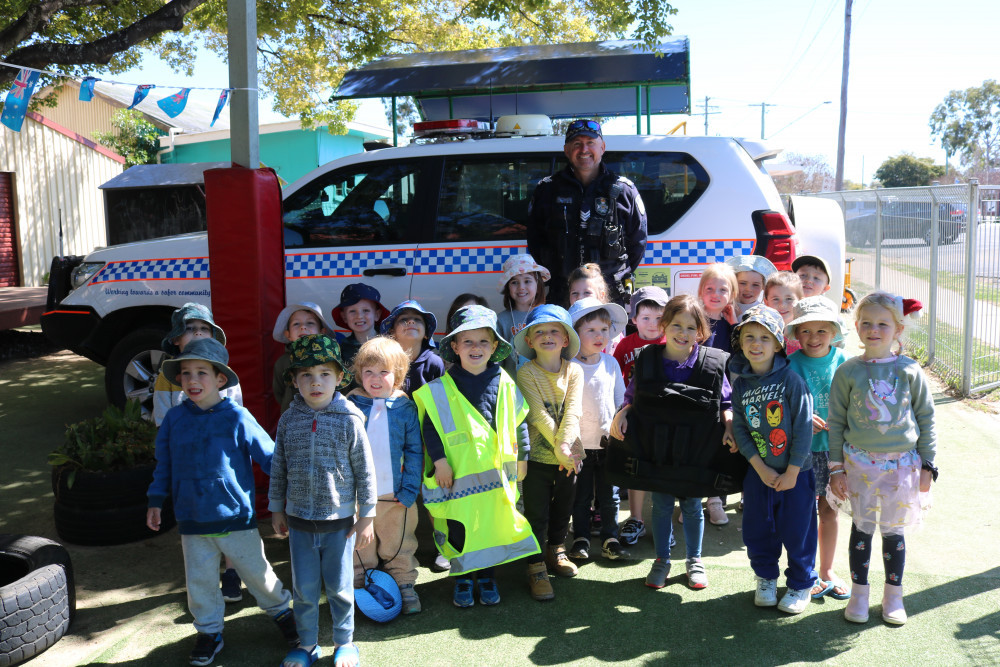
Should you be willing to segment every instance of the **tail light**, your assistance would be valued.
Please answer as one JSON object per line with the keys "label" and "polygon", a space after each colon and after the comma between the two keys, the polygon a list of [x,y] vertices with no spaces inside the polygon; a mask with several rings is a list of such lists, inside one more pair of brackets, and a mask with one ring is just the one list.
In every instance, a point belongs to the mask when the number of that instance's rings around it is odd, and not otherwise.
{"label": "tail light", "polygon": [[760,210],[752,212],[752,220],[755,228],[756,238],[755,254],[764,256],[768,259],[780,270],[786,271],[790,270],[797,253],[797,240],[795,232],[787,216],[783,213],[770,210]]}

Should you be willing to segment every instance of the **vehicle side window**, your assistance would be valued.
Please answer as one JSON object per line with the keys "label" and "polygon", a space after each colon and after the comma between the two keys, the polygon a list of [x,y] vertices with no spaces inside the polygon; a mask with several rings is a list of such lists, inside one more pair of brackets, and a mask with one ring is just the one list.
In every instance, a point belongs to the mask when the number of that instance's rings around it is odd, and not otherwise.
{"label": "vehicle side window", "polygon": [[445,242],[488,241],[525,238],[529,203],[537,181],[552,172],[552,158],[536,157],[523,158],[509,155],[486,158],[451,157],[445,161],[434,241]]}
{"label": "vehicle side window", "polygon": [[602,159],[608,168],[618,174],[629,178],[636,186],[643,200],[647,215],[648,232],[650,236],[663,233],[681,218],[705,192],[709,183],[708,173],[690,154],[676,152],[631,152],[625,153],[608,151]]}
{"label": "vehicle side window", "polygon": [[386,162],[351,166],[325,174],[286,199],[283,205],[286,247],[376,245],[410,242],[413,229],[418,227],[415,197],[421,176],[418,165],[411,163]]}

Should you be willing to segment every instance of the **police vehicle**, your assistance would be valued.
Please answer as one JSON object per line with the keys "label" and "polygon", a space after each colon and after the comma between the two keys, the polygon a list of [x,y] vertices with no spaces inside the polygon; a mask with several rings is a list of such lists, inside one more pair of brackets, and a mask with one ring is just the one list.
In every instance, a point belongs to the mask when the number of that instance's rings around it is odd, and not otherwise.
{"label": "police vehicle", "polygon": [[[483,295],[495,309],[503,308],[498,286],[502,262],[511,255],[526,252],[526,221],[530,199],[538,180],[564,167],[563,136],[551,136],[551,124],[546,117],[500,119],[494,132],[477,121],[433,121],[416,127],[418,139],[407,147],[378,149],[338,159],[311,172],[285,189],[283,199],[286,300],[313,301],[330,313],[346,283],[364,282],[378,288],[388,309],[407,298],[416,299],[436,314],[442,331],[452,298],[465,291]],[[737,254],[759,254],[787,269],[797,254],[817,254],[832,267],[844,266],[844,218],[835,202],[795,197],[785,206],[762,162],[778,153],[758,143],[728,137],[628,136],[606,136],[605,164],[637,185],[648,215],[648,242],[634,287],[656,283],[673,294],[695,291],[703,267]],[[207,233],[194,233],[94,250],[73,269],[69,294],[41,320],[47,336],[73,351],[106,366],[106,388],[112,402],[149,398],[161,355],[159,347],[173,309],[191,300],[222,309],[228,304],[211,304]],[[840,294],[841,275],[833,276],[832,294]]]}

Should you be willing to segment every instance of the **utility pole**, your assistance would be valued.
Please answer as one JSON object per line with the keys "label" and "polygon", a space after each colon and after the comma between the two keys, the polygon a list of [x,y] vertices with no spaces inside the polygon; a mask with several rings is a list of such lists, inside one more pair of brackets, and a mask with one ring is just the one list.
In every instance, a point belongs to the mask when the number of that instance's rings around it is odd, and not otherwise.
{"label": "utility pole", "polygon": [[838,132],[838,142],[835,184],[835,190],[839,191],[843,189],[844,165],[846,125],[849,58],[852,10],[853,0],[845,0],[845,18],[844,41],[841,93],[840,116]]}
{"label": "utility pole", "polygon": [[703,111],[704,119],[704,126],[705,136],[709,136],[708,131],[708,115],[715,115],[722,112],[714,111],[710,111],[710,109],[717,109],[717,106],[709,106],[710,97],[705,95],[705,101],[703,105],[699,105],[704,107]]}
{"label": "utility pole", "polygon": [[766,107],[771,106],[778,106],[775,104],[770,104],[763,102],[759,104],[753,104],[747,105],[752,107],[761,106],[761,140],[765,140],[765,119]]}

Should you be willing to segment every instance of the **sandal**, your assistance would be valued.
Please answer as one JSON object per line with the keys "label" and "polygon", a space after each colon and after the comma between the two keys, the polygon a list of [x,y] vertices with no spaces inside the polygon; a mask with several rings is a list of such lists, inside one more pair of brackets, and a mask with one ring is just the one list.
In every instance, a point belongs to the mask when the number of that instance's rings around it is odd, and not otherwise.
{"label": "sandal", "polygon": [[359,652],[356,646],[353,643],[339,646],[335,649],[333,657],[335,667],[341,663],[338,662],[342,659],[353,657],[354,659],[354,665],[360,667],[360,661]]}
{"label": "sandal", "polygon": [[[841,580],[836,578],[828,582],[831,587],[829,594],[832,598],[839,600],[846,600],[851,598],[851,589]],[[837,593],[838,588],[844,591],[843,593]]]}
{"label": "sandal", "polygon": [[310,652],[302,648],[295,648],[289,651],[283,660],[280,667],[282,667],[287,663],[291,662],[300,667],[311,667],[321,656],[321,652],[318,644]]}
{"label": "sandal", "polygon": [[834,583],[830,581],[826,581],[818,578],[811,590],[811,599],[819,599],[831,593],[834,588]]}

